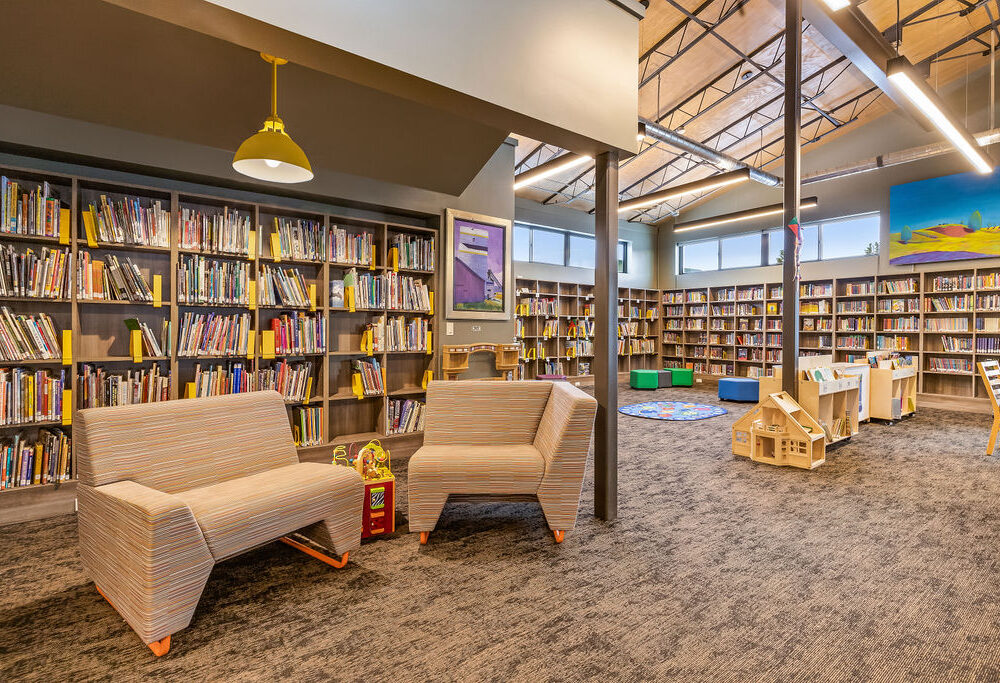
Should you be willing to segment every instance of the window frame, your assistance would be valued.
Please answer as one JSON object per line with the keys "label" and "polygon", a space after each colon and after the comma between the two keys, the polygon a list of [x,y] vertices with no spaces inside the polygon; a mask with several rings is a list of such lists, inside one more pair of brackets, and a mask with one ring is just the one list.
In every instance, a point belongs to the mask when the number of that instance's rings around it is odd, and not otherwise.
{"label": "window frame", "polygon": [[[581,238],[589,239],[592,243],[596,243],[596,238],[593,234],[530,223],[515,220],[513,224],[514,228],[520,227],[528,231],[528,263],[550,266],[591,269],[585,266],[576,266],[570,265],[570,248],[571,236]],[[536,260],[534,250],[534,237],[535,231],[539,231],[563,235],[563,255],[561,264]],[[628,274],[630,265],[632,244],[630,240],[618,239],[615,260],[618,261],[617,254],[617,248],[623,248],[623,268],[618,270],[619,274]]]}

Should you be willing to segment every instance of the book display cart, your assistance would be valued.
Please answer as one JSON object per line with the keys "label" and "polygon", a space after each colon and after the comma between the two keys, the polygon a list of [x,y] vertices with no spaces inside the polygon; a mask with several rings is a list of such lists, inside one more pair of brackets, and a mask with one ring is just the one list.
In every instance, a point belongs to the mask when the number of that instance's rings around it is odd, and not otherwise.
{"label": "book display cart", "polygon": [[[812,418],[822,426],[828,444],[834,444],[849,438],[859,432],[859,395],[861,378],[857,376],[843,376],[837,379],[830,367],[833,360],[832,355],[803,357],[799,358],[800,376],[798,383],[798,403]],[[760,379],[759,394],[762,401],[769,395],[781,391],[781,368],[777,367],[772,376]]]}
{"label": "book display cart", "polygon": [[[271,388],[283,393],[301,458],[328,460],[329,444],[419,438],[418,421],[407,419],[412,410],[420,412],[434,356],[437,229],[427,227],[301,211],[283,207],[21,169],[1,168],[7,207],[0,226],[2,334],[9,338],[12,328],[51,329],[56,344],[39,342],[43,350],[23,353],[9,345],[0,362],[0,377],[26,397],[34,397],[37,410],[5,405],[0,427],[6,448],[50,448],[52,438],[67,437],[65,465],[43,453],[31,474],[0,487],[0,507],[7,507],[6,492],[42,491],[73,482],[76,472],[69,446],[74,412],[82,408],[177,399]],[[18,271],[7,266],[36,258]]]}
{"label": "book display cart", "polygon": [[[575,378],[590,378],[594,349],[594,307],[593,286],[570,283],[518,278],[516,282],[515,338],[521,345],[520,366],[516,376],[520,379],[533,379],[540,375],[562,375]],[[627,373],[632,369],[653,369],[657,367],[660,311],[658,290],[620,288],[618,303],[618,339],[619,373]]]}
{"label": "book display cart", "polygon": [[894,421],[915,413],[917,396],[917,369],[913,366],[899,367],[888,358],[888,352],[875,352],[869,356],[877,358],[878,367],[873,367],[870,371],[870,417],[883,420]]}

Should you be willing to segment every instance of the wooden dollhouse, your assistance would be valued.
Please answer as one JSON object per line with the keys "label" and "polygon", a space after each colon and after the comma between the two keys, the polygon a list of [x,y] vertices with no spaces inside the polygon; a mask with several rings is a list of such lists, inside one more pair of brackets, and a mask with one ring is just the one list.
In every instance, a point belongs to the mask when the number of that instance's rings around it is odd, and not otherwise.
{"label": "wooden dollhouse", "polygon": [[825,462],[825,440],[823,427],[785,392],[776,392],[764,397],[757,405],[735,423],[732,429],[732,448],[735,455],[749,457],[752,461],[779,466],[788,466],[806,469],[814,469]]}

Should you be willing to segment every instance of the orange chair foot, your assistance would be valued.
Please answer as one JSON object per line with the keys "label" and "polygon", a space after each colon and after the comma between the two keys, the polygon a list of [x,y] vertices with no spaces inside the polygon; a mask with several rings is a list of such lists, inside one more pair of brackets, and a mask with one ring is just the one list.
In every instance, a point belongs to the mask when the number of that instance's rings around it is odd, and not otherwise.
{"label": "orange chair foot", "polygon": [[420,544],[422,545],[426,545],[428,541],[430,532],[423,531],[425,532],[420,532]]}
{"label": "orange chair foot", "polygon": [[279,540],[329,565],[335,568],[342,568],[347,564],[349,557],[349,552],[345,552],[339,561],[335,559],[299,542],[287,537],[281,537]]}
{"label": "orange chair foot", "polygon": [[553,532],[556,543],[563,543],[565,531],[561,530],[553,530]]}
{"label": "orange chair foot", "polygon": [[153,653],[158,657],[165,655],[169,650],[171,637],[169,635],[159,641],[155,641],[147,644]]}

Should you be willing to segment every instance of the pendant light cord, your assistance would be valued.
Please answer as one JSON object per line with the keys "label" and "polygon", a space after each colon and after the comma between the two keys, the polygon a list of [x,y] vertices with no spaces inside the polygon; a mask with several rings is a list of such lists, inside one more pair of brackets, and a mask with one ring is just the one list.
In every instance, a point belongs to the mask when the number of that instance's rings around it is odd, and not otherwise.
{"label": "pendant light cord", "polygon": [[271,114],[273,118],[277,118],[277,69],[278,67],[277,60],[272,61],[272,78],[271,101]]}

